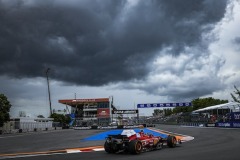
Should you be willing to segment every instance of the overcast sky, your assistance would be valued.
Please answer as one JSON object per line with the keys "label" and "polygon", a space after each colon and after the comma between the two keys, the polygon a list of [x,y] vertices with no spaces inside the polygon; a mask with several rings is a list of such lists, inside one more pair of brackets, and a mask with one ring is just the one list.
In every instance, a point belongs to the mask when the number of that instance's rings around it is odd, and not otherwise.
{"label": "overcast sky", "polygon": [[[36,0],[0,0],[0,92],[6,95],[12,104],[11,115],[16,117],[20,111],[24,111],[31,116],[41,115],[48,116],[49,108],[46,75],[45,73],[48,67],[53,108],[58,109],[66,107],[58,103],[59,99],[74,98],[76,93],[77,98],[101,98],[114,96],[114,104],[121,109],[133,109],[138,103],[152,103],[187,102],[200,97],[212,97],[232,101],[230,93],[234,91],[234,85],[240,88],[240,31],[240,2],[236,0],[229,1],[225,0],[89,0],[46,0],[42,1]],[[140,109],[140,115],[150,115],[152,110]]]}

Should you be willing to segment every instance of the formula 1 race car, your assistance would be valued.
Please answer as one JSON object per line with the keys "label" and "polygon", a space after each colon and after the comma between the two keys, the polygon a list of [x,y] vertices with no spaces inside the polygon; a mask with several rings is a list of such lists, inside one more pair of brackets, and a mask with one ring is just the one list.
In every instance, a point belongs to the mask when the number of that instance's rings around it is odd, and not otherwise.
{"label": "formula 1 race car", "polygon": [[105,142],[104,147],[105,151],[108,153],[114,153],[129,152],[133,154],[139,154],[142,152],[150,151],[154,150],[158,150],[162,149],[163,145],[167,144],[168,147],[172,148],[176,147],[177,144],[181,144],[181,140],[177,140],[175,136],[168,135],[168,137],[167,138],[163,138],[159,136],[154,136],[151,134],[144,134],[143,131],[137,133],[133,130],[124,130],[122,134],[114,135],[108,135]]}

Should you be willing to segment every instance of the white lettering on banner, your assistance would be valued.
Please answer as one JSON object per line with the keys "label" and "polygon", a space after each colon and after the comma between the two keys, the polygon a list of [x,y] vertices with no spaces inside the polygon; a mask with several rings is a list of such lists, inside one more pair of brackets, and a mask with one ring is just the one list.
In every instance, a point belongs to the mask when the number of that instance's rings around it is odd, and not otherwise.
{"label": "white lettering on banner", "polygon": [[232,125],[229,123],[218,123],[218,126],[221,127],[230,127]]}
{"label": "white lettering on banner", "polygon": [[122,111],[114,111],[115,114],[119,114],[118,113],[120,114],[124,112]]}
{"label": "white lettering on banner", "polygon": [[240,118],[240,114],[234,114],[234,118],[235,120],[239,120]]}
{"label": "white lettering on banner", "polygon": [[76,100],[72,100],[72,102],[95,102],[97,100],[95,99],[74,99]]}
{"label": "white lettering on banner", "polygon": [[186,107],[191,106],[191,102],[182,102],[184,103],[180,102],[182,103],[154,103],[142,104],[138,104],[137,107],[140,108],[145,108],[160,107],[181,107],[188,106]]}
{"label": "white lettering on banner", "polygon": [[112,114],[135,114],[139,112],[136,110],[116,110],[112,112],[114,113]]}
{"label": "white lettering on banner", "polygon": [[240,123],[233,123],[233,127],[240,128]]}
{"label": "white lettering on banner", "polygon": [[215,124],[207,124],[208,127],[215,127]]}

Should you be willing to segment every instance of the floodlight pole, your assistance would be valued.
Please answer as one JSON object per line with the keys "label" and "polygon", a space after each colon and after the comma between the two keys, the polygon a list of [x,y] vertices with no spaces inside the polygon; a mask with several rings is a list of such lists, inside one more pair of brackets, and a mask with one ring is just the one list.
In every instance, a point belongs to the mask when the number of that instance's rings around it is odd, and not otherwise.
{"label": "floodlight pole", "polygon": [[50,68],[48,68],[46,72],[47,81],[48,89],[49,101],[50,113],[50,117],[52,114],[52,110],[51,101],[51,97],[49,84],[49,80],[48,75]]}
{"label": "floodlight pole", "polygon": [[109,109],[110,123],[114,122],[113,121],[113,116],[112,112],[113,108],[112,109],[113,103],[113,96],[109,96]]}

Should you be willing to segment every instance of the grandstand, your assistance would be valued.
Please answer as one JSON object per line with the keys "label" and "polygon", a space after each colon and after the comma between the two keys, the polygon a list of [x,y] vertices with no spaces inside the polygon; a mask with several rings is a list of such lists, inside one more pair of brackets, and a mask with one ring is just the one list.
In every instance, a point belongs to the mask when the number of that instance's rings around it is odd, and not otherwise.
{"label": "grandstand", "polygon": [[66,105],[66,108],[71,107],[71,115],[73,115],[72,118],[74,122],[73,125],[86,126],[93,125],[95,124],[103,126],[108,125],[111,121],[112,116],[111,115],[112,110],[116,108],[111,104],[113,103],[111,98],[93,98],[91,99],[67,99],[59,100],[59,103]]}

